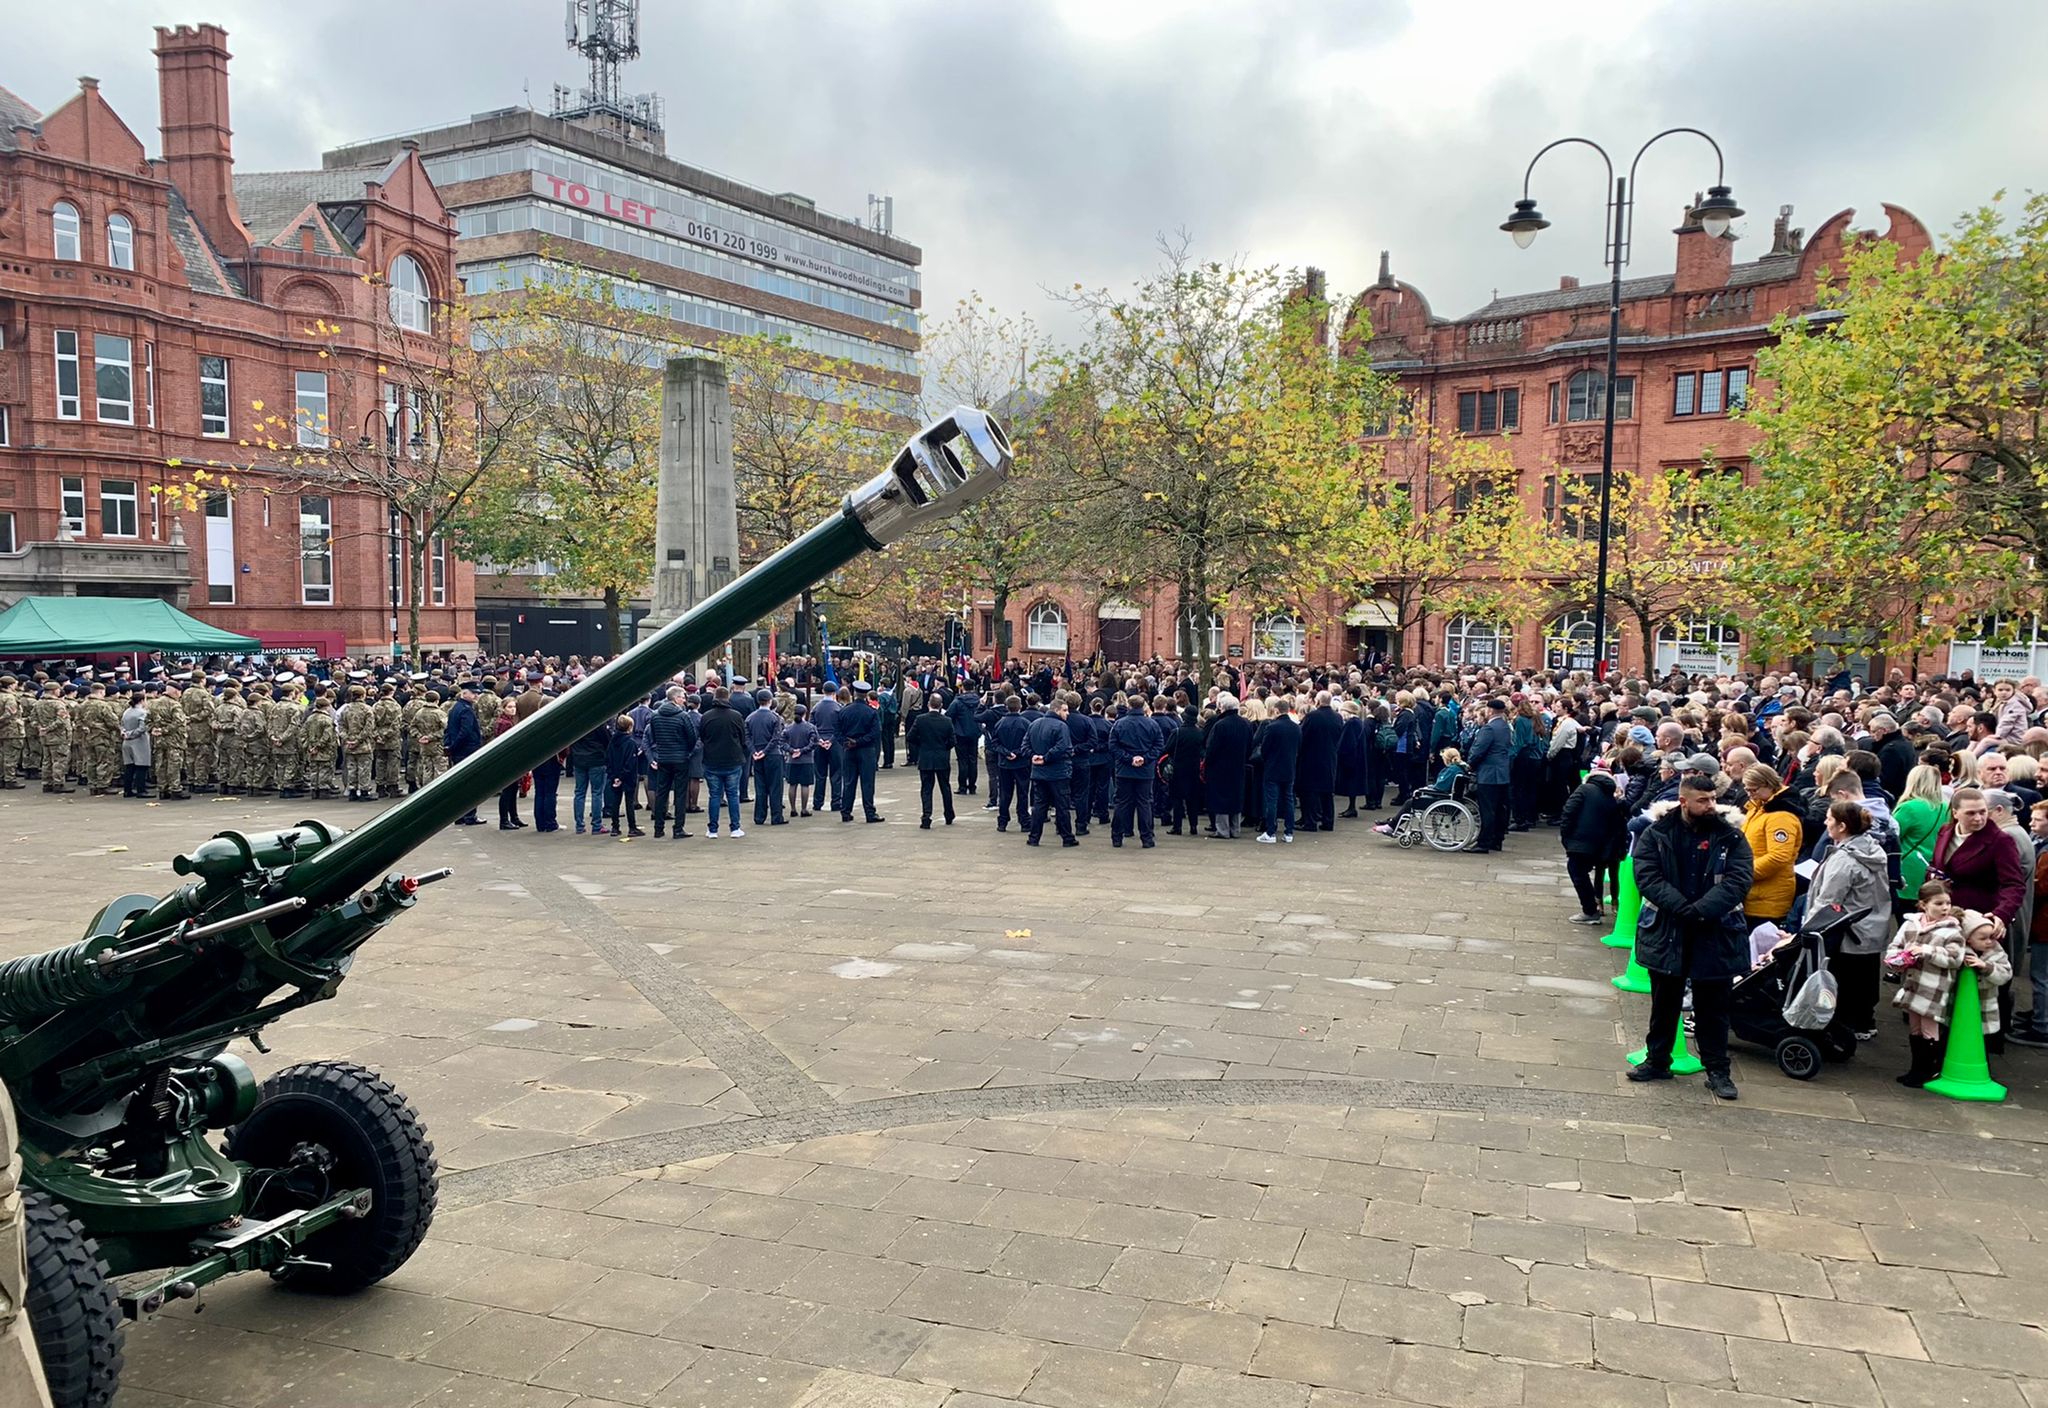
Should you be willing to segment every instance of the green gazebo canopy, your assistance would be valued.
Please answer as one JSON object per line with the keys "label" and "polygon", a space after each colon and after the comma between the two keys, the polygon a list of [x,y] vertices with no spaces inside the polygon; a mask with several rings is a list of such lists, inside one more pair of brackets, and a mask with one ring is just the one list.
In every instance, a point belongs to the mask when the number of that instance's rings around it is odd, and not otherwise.
{"label": "green gazebo canopy", "polygon": [[162,651],[179,653],[248,652],[261,648],[259,640],[207,625],[159,599],[96,597],[30,597],[0,613],[0,656],[70,655],[127,651]]}

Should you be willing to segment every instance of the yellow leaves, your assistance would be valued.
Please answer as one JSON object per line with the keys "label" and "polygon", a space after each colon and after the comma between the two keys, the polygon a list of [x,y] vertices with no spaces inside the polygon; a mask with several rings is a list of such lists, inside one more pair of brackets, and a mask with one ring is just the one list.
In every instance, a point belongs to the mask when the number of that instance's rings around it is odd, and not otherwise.
{"label": "yellow leaves", "polygon": [[251,401],[251,409],[259,414],[266,409],[266,403],[261,399]]}
{"label": "yellow leaves", "polygon": [[170,457],[165,460],[166,466],[170,468],[177,468],[181,466],[183,462],[181,458],[177,457]]}

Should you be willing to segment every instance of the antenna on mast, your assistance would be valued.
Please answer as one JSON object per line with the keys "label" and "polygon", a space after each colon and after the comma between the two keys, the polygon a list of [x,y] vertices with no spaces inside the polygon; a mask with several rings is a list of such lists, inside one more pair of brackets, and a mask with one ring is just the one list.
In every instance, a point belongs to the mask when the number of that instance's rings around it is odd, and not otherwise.
{"label": "antenna on mast", "polygon": [[567,46],[583,54],[589,62],[589,82],[572,103],[566,86],[556,84],[553,116],[658,152],[663,149],[662,104],[658,94],[625,95],[622,72],[625,62],[639,57],[640,0],[566,0],[565,35]]}

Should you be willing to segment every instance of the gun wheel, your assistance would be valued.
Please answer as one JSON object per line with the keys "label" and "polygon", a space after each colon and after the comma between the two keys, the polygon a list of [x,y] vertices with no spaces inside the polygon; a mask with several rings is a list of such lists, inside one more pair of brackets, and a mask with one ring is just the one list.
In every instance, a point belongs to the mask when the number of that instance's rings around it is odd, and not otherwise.
{"label": "gun wheel", "polygon": [[55,1408],[105,1408],[114,1398],[122,1366],[122,1317],[107,1269],[96,1242],[62,1204],[30,1191],[24,1197],[28,1275],[27,1310]]}
{"label": "gun wheel", "polygon": [[252,1114],[227,1132],[227,1155],[251,1166],[247,1215],[263,1219],[320,1203],[336,1191],[352,1187],[368,1189],[371,1207],[361,1218],[337,1223],[304,1241],[297,1256],[325,1266],[299,1265],[275,1274],[292,1287],[327,1293],[348,1293],[370,1285],[394,1273],[420,1245],[431,1223],[437,1196],[437,1163],[420,1119],[405,1097],[373,1070],[348,1062],[320,1061],[290,1065],[263,1082]]}

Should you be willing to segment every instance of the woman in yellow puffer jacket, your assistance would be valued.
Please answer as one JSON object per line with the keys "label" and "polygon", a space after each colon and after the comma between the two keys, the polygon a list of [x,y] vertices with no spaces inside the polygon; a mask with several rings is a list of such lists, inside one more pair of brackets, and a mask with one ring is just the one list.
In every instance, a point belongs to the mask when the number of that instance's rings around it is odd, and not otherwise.
{"label": "woman in yellow puffer jacket", "polygon": [[1748,800],[1744,807],[1743,832],[1751,848],[1754,869],[1752,882],[1743,907],[1749,923],[1783,920],[1789,912],[1797,892],[1797,877],[1794,870],[1803,846],[1802,810],[1793,791],[1784,787],[1777,773],[1771,767],[1759,764],[1744,770],[1741,781]]}

